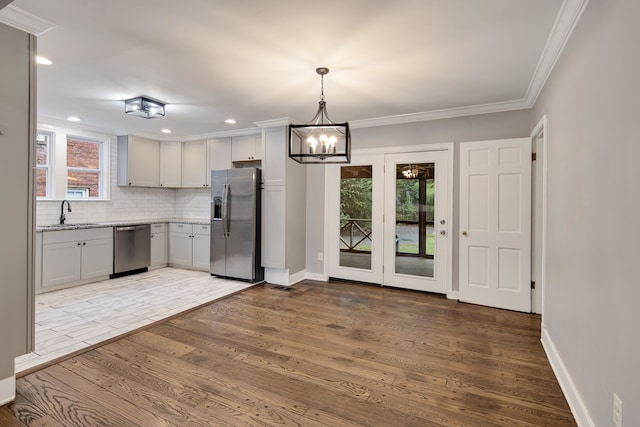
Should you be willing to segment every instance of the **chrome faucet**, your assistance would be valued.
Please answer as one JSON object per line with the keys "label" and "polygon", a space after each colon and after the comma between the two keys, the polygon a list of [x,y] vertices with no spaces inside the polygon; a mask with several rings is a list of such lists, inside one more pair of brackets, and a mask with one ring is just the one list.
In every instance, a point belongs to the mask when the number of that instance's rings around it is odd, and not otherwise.
{"label": "chrome faucet", "polygon": [[65,200],[62,201],[61,206],[60,224],[64,224],[66,219],[66,217],[64,213],[64,205],[66,201],[67,205],[68,212],[72,212],[69,201],[65,199]]}

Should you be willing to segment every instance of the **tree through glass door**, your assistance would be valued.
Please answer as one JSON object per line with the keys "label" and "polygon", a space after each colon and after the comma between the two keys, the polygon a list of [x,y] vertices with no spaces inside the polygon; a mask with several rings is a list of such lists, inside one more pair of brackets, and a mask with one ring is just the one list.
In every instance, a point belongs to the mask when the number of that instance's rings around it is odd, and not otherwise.
{"label": "tree through glass door", "polygon": [[344,166],[340,168],[340,249],[339,266],[371,270],[372,228],[372,165],[363,165],[361,166]]}
{"label": "tree through glass door", "polygon": [[441,293],[446,293],[449,276],[449,251],[448,196],[449,192],[448,151],[430,151],[425,152],[385,154],[384,229],[383,285]]}
{"label": "tree through glass door", "polygon": [[396,247],[395,270],[398,273],[429,277],[433,277],[434,273],[433,265],[435,240],[434,231],[434,214],[435,200],[434,196],[435,182],[435,163],[410,163],[408,164],[397,164],[395,169],[396,179],[396,213],[395,218],[396,228],[395,243]]}

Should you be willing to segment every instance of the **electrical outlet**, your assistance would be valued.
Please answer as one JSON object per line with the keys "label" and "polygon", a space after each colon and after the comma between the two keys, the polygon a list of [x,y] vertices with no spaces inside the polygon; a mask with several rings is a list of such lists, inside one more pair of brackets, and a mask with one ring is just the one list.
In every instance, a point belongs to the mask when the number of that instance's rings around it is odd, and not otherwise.
{"label": "electrical outlet", "polygon": [[613,417],[614,425],[617,427],[622,427],[622,402],[621,400],[615,392],[613,395]]}
{"label": "electrical outlet", "polygon": [[324,257],[323,259],[323,252],[318,252],[317,259],[319,261],[323,261]]}

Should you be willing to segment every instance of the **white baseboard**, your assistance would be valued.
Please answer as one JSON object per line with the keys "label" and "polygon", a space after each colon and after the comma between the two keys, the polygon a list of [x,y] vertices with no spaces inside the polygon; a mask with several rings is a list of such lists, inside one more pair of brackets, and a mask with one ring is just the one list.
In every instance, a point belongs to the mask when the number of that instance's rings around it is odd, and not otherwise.
{"label": "white baseboard", "polygon": [[265,277],[265,281],[272,284],[287,286],[289,285],[288,281],[289,279],[289,271],[290,270],[286,269],[264,268]]}
{"label": "white baseboard", "polygon": [[288,285],[292,285],[299,282],[304,280],[306,277],[306,270],[302,270],[290,276],[289,275],[289,280]]}
{"label": "white baseboard", "polygon": [[564,394],[576,422],[579,427],[597,427],[588,413],[587,407],[582,399],[578,390],[575,385],[546,329],[543,326],[541,342],[551,366]]}
{"label": "white baseboard", "polygon": [[15,375],[10,377],[0,380],[0,406],[11,402],[15,400],[16,386],[16,382]]}
{"label": "white baseboard", "polygon": [[459,291],[448,291],[446,295],[447,299],[458,300],[459,300]]}
{"label": "white baseboard", "polygon": [[326,275],[321,273],[311,273],[307,272],[305,276],[306,279],[310,280],[327,282],[330,278]]}
{"label": "white baseboard", "polygon": [[286,286],[290,286],[305,279],[306,271],[302,270],[296,273],[289,275],[289,269],[285,269],[265,268],[265,281],[269,283],[279,285]]}

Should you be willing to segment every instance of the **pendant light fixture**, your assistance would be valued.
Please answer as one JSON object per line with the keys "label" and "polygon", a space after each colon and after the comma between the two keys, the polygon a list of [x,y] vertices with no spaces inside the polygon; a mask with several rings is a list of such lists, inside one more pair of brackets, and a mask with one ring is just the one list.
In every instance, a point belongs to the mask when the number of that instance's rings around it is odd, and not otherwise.
{"label": "pendant light fixture", "polygon": [[299,163],[305,164],[316,163],[350,163],[351,147],[351,138],[348,122],[336,123],[330,120],[327,113],[324,92],[324,77],[330,70],[325,67],[316,68],[316,73],[321,76],[321,92],[318,111],[310,123],[299,125],[289,125],[289,157]]}

